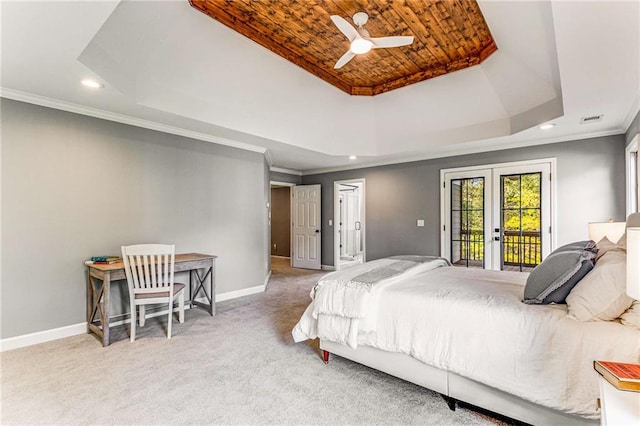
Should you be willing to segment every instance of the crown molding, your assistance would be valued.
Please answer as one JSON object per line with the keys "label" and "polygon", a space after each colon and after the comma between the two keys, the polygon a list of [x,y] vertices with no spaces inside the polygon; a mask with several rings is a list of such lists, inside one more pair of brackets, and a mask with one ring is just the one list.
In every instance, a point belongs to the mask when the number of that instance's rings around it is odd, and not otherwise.
{"label": "crown molding", "polygon": [[565,142],[576,140],[585,139],[615,135],[624,135],[624,130],[620,129],[614,129],[587,134],[580,134],[568,135],[538,140],[517,141],[503,144],[498,144],[449,150],[430,154],[414,155],[401,157],[391,160],[384,160],[351,165],[347,166],[340,166],[328,168],[306,170],[302,172],[302,176],[328,173],[398,164],[429,160],[448,157],[511,149]]}
{"label": "crown molding", "polygon": [[16,90],[0,87],[0,97],[79,114],[138,127],[199,140],[263,154],[267,152],[266,148],[215,136],[182,128],[142,119],[126,115],[59,100]]}
{"label": "crown molding", "polygon": [[638,94],[635,99],[624,120],[623,123],[624,132],[626,132],[629,128],[633,120],[640,111],[640,94]]}
{"label": "crown molding", "polygon": [[282,168],[276,167],[270,167],[270,171],[281,173],[289,174],[291,175],[302,176],[303,174],[303,172],[295,170]]}
{"label": "crown molding", "polygon": [[271,153],[269,149],[266,149],[264,153],[265,159],[270,170],[273,163],[273,159],[271,155]]}
{"label": "crown molding", "polygon": [[623,128],[603,131],[593,133],[568,135],[538,140],[519,141],[503,144],[497,144],[449,150],[437,153],[405,156],[390,160],[384,160],[326,168],[321,168],[302,171],[276,167],[273,166],[273,159],[269,150],[265,147],[261,147],[164,124],[68,102],[7,88],[0,87],[0,97],[106,120],[176,135],[263,154],[269,166],[270,171],[299,176],[303,176],[405,163],[462,155],[562,142],[621,134],[625,133],[640,108],[640,96],[637,97],[622,124]]}

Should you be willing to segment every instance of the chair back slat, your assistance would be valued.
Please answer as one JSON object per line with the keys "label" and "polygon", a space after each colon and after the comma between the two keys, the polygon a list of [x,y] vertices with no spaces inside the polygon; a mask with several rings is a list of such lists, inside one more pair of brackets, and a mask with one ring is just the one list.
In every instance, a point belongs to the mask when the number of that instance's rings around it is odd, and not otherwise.
{"label": "chair back slat", "polygon": [[160,256],[157,257],[152,255],[148,257],[150,257],[151,277],[150,276],[151,282],[151,287],[153,288],[157,288],[158,286],[158,281],[156,273],[156,263],[160,257]]}
{"label": "chair back slat", "polygon": [[173,290],[175,255],[175,245],[147,244],[139,244],[141,245],[121,246],[123,260],[125,268],[125,272],[130,289],[135,293],[148,293],[160,290],[168,290],[171,297]]}

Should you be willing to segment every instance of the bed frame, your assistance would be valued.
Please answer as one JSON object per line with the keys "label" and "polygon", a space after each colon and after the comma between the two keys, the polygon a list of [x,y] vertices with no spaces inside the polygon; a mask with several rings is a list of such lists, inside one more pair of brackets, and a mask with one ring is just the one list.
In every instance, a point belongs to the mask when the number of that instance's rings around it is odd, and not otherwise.
{"label": "bed frame", "polygon": [[356,350],[347,346],[326,340],[320,340],[320,348],[323,352],[323,360],[328,363],[330,353],[356,362],[437,392],[443,395],[447,401],[450,409],[455,410],[456,402],[459,401],[483,408],[519,421],[537,425],[596,425],[600,423],[597,419],[589,419],[560,412],[525,400],[518,397],[450,372],[427,365],[405,354],[386,351],[367,346],[360,345]]}

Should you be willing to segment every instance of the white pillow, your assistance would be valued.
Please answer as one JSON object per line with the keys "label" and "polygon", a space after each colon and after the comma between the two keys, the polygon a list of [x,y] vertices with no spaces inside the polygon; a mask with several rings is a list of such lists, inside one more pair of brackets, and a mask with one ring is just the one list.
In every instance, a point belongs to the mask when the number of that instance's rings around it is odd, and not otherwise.
{"label": "white pillow", "polygon": [[626,295],[626,252],[619,250],[611,250],[604,254],[589,273],[574,287],[566,299],[568,310],[568,316],[579,321],[610,321],[616,319],[630,307],[634,300]]}
{"label": "white pillow", "polygon": [[620,317],[621,323],[630,326],[640,329],[640,301],[635,300],[630,308],[625,311]]}
{"label": "white pillow", "polygon": [[596,245],[598,252],[596,257],[596,261],[602,257],[606,253],[612,250],[623,250],[624,248],[615,243],[611,242],[605,235]]}
{"label": "white pillow", "polygon": [[626,249],[626,230],[617,242],[617,245],[624,249]]}

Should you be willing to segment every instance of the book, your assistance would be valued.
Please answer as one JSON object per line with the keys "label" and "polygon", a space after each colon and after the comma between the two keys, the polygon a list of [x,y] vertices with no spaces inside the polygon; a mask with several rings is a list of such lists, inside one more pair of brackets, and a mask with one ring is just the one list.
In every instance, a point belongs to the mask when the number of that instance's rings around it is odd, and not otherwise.
{"label": "book", "polygon": [[119,262],[117,260],[107,261],[98,261],[86,260],[84,263],[86,264],[84,265],[101,264],[105,265],[108,264],[114,264]]}
{"label": "book", "polygon": [[94,256],[89,260],[96,262],[116,261],[119,261],[121,258],[118,256]]}
{"label": "book", "polygon": [[640,392],[640,364],[623,363],[608,361],[594,361],[594,369],[599,373],[610,383],[618,389],[630,391]]}

